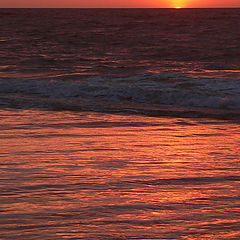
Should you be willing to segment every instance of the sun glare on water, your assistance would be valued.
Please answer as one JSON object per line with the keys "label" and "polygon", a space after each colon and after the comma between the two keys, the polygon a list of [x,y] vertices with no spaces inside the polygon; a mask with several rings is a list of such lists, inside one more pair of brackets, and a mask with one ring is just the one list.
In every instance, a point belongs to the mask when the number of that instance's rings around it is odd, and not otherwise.
{"label": "sun glare on water", "polygon": [[177,6],[176,5],[175,9],[181,9],[183,7]]}

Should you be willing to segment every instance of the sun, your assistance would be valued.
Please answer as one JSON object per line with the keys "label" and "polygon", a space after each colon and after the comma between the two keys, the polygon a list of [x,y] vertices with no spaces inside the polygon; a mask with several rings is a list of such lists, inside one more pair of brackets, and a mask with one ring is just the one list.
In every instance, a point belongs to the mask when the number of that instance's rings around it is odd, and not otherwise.
{"label": "sun", "polygon": [[191,1],[189,0],[171,0],[170,2],[170,6],[175,9],[181,9],[187,7],[189,2]]}

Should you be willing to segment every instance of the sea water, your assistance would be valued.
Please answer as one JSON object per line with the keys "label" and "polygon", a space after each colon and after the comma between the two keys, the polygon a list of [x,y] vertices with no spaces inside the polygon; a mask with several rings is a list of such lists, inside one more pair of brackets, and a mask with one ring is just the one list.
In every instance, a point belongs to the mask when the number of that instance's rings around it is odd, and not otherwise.
{"label": "sea water", "polygon": [[65,107],[72,108],[79,107],[92,110],[96,108],[103,111],[107,108],[118,109],[127,105],[133,109],[145,108],[150,109],[162,106],[232,110],[240,110],[240,89],[239,58],[240,54],[239,21],[240,9],[235,9],[86,9],[1,9],[0,32],[0,87],[1,95],[0,104],[4,107],[14,106],[22,108],[30,107],[61,108],[65,102]]}
{"label": "sea water", "polygon": [[240,89],[240,66],[239,9],[28,9],[1,9],[0,34],[0,165],[0,239],[87,239],[95,240],[110,239],[239,239],[239,181],[240,137],[239,133]]}

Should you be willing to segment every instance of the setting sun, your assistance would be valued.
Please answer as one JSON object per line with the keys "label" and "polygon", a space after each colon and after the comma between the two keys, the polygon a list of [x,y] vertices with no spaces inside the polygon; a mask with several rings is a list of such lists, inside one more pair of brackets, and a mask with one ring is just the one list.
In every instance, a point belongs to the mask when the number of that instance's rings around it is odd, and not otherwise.
{"label": "setting sun", "polygon": [[187,7],[188,6],[188,2],[190,1],[187,0],[172,0],[171,3],[172,8],[179,9],[184,8],[182,7]]}
{"label": "setting sun", "polygon": [[28,0],[0,0],[0,8],[173,8],[177,9],[182,8],[221,8],[226,7],[231,8],[240,7],[240,0],[227,0],[229,1],[221,0],[161,0],[130,0],[132,1],[126,0],[40,0],[34,0],[36,1]]}

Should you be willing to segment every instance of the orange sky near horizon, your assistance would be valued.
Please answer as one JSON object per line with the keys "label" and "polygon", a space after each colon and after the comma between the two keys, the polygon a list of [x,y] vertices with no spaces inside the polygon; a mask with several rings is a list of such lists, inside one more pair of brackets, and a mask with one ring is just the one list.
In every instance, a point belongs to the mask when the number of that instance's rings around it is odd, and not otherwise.
{"label": "orange sky near horizon", "polygon": [[198,8],[218,8],[227,7],[225,8],[232,7],[240,7],[240,0],[227,0],[229,1],[223,0],[0,0],[0,7],[6,8],[4,7],[16,8],[23,7],[23,8],[27,7],[31,8],[32,7],[47,7],[45,8],[52,7],[56,7],[62,8],[66,7],[79,8],[123,8],[155,8],[166,8],[164,7],[171,8],[177,7]]}

